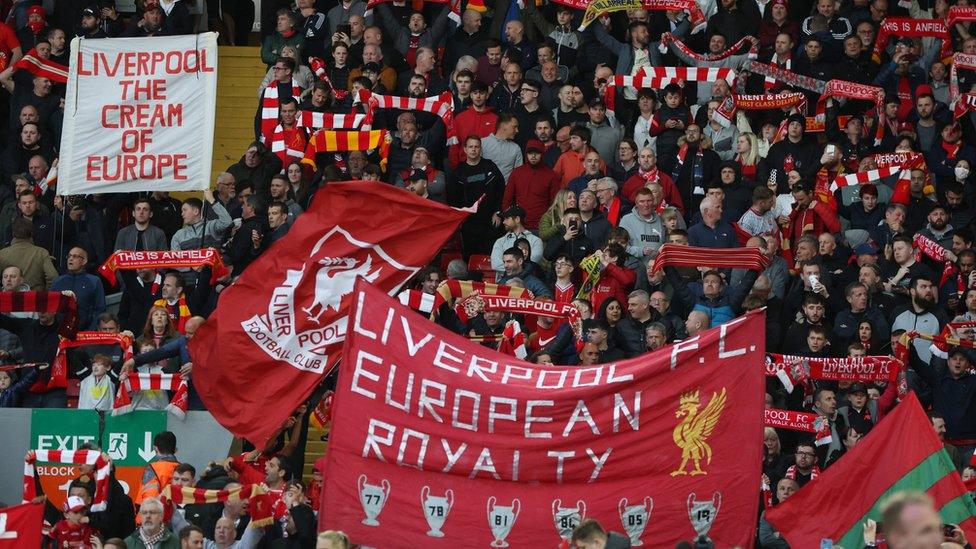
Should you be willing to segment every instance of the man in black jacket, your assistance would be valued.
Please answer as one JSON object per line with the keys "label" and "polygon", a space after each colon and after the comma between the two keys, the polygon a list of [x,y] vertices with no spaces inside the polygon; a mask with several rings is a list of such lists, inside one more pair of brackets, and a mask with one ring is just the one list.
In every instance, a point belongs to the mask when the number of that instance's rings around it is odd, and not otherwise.
{"label": "man in black jacket", "polygon": [[226,258],[233,267],[233,273],[236,277],[261,253],[261,236],[267,232],[267,218],[257,214],[257,197],[249,194],[242,202],[242,219],[241,224],[226,247]]}

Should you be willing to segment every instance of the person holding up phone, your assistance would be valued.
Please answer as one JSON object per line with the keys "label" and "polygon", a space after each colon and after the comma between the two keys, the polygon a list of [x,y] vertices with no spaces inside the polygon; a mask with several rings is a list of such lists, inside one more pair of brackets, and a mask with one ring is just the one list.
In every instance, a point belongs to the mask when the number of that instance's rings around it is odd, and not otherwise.
{"label": "person holding up phone", "polygon": [[580,212],[577,208],[567,208],[564,212],[561,222],[562,226],[557,234],[547,240],[542,256],[548,261],[552,262],[563,253],[571,259],[574,265],[578,265],[582,259],[593,253],[597,246],[585,233]]}

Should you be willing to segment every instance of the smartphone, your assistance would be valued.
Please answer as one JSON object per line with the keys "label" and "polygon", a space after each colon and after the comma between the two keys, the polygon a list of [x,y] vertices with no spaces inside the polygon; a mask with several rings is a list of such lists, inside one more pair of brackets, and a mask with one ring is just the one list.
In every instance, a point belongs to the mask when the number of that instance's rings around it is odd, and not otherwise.
{"label": "smartphone", "polygon": [[341,25],[337,25],[336,32],[344,34],[347,36],[351,37],[351,26],[348,24],[339,24]]}
{"label": "smartphone", "polygon": [[942,525],[942,533],[944,537],[949,538],[953,537],[956,526],[952,524],[946,523]]}
{"label": "smartphone", "polygon": [[571,220],[569,224],[569,228],[574,231],[578,231],[579,229],[579,221],[577,220]]}

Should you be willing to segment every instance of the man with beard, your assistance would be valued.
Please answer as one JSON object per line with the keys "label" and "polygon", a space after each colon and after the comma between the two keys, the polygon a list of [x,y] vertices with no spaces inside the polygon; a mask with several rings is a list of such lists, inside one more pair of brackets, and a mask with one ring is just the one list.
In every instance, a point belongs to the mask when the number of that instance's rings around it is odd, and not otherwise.
{"label": "man with beard", "polygon": [[928,224],[918,233],[937,243],[947,250],[952,251],[952,235],[954,231],[953,226],[949,224],[949,217],[945,206],[936,203],[929,212],[927,218]]}
{"label": "man with beard", "polygon": [[885,262],[882,270],[887,280],[885,287],[886,291],[892,291],[895,287],[907,288],[914,279],[921,277],[933,280],[935,275],[927,266],[916,261],[913,246],[913,237],[904,234],[894,237],[891,247],[891,259]]}
{"label": "man with beard", "polygon": [[[913,279],[909,288],[910,303],[895,311],[891,328],[893,332],[900,329],[917,332],[924,335],[938,335],[948,319],[942,309],[937,305],[935,297],[936,289],[930,277],[918,277]],[[930,342],[920,338],[915,338],[912,343],[920,359],[927,364],[933,356],[930,347]]]}
{"label": "man with beard", "polygon": [[[616,74],[625,75],[636,75],[644,69],[661,65],[661,57],[658,49],[650,46],[650,33],[648,24],[643,21],[632,21],[629,25],[627,31],[630,41],[627,45],[611,36],[600,22],[592,26],[594,35],[602,46],[612,52],[617,59]],[[636,107],[637,92],[632,86],[618,90],[623,100],[619,105],[624,108],[619,112],[623,119],[628,119]]]}
{"label": "man with beard", "polygon": [[141,19],[137,21],[133,18],[129,27],[122,33],[121,37],[147,37],[162,36],[162,28],[165,15],[161,6],[157,3],[153,3],[147,2]]}

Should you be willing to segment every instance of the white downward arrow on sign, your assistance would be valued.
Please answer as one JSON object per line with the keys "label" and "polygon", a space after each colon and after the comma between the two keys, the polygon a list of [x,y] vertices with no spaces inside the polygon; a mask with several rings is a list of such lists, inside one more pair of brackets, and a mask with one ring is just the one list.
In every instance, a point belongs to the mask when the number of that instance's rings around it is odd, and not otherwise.
{"label": "white downward arrow on sign", "polygon": [[0,515],[0,539],[16,539],[18,535],[16,531],[6,531],[7,515],[5,512]]}
{"label": "white downward arrow on sign", "polygon": [[155,455],[152,445],[152,433],[146,432],[144,435],[144,445],[138,448],[138,454],[144,461],[149,462]]}

